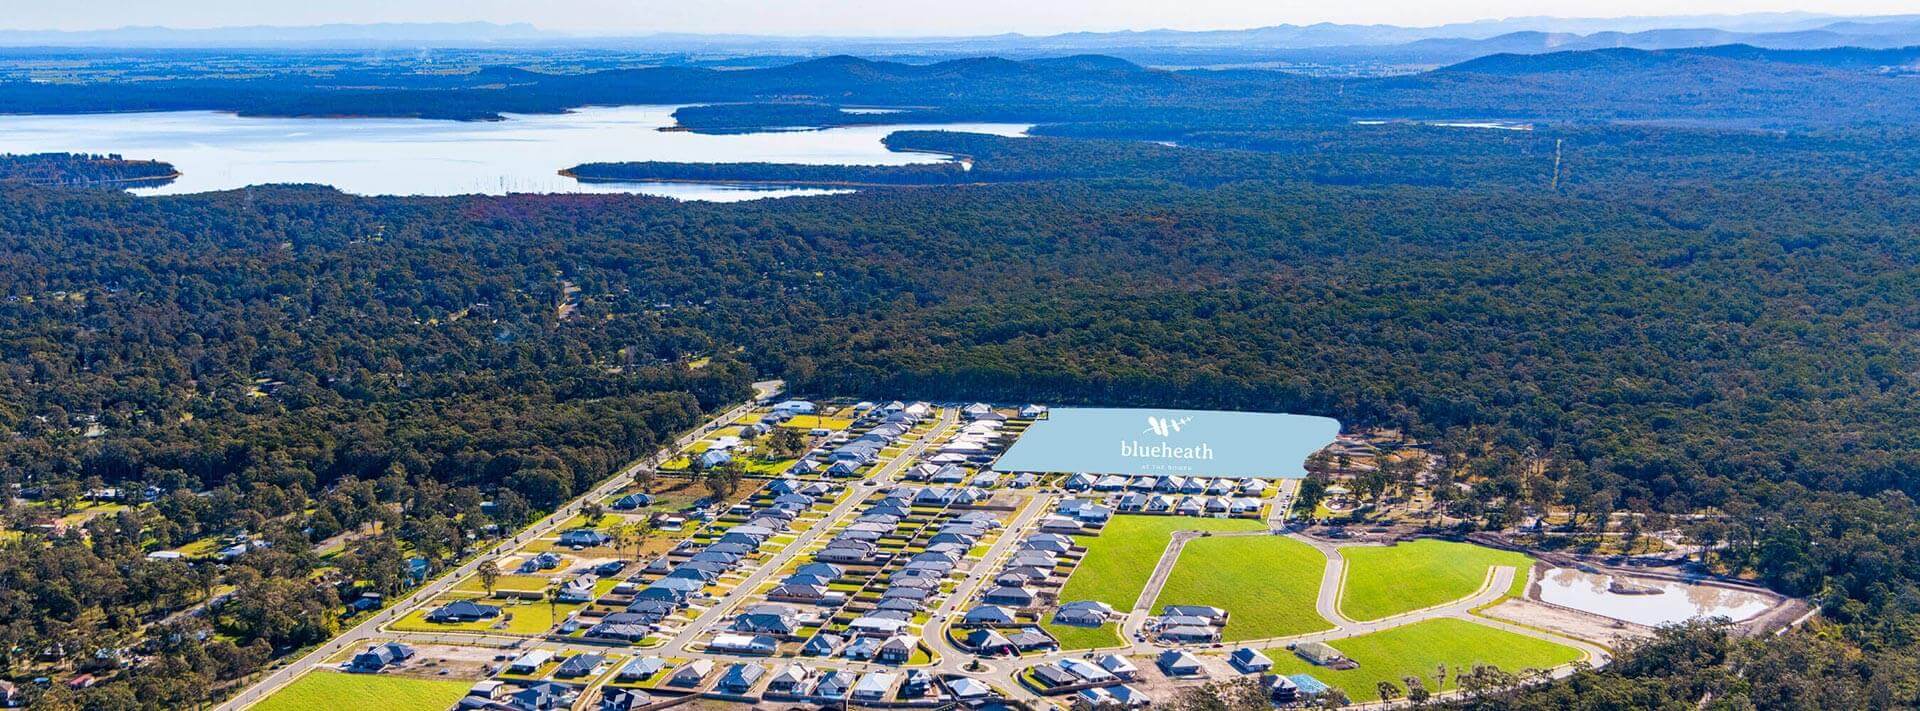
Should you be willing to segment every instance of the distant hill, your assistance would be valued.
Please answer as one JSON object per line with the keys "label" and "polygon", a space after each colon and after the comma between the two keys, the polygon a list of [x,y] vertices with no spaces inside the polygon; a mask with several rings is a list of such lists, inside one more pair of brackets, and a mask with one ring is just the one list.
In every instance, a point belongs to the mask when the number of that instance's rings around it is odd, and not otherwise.
{"label": "distant hill", "polygon": [[190,47],[364,47],[432,45],[459,46],[478,46],[551,40],[563,36],[545,32],[529,24],[502,24],[482,22],[456,23],[380,23],[301,26],[244,26],[198,29],[184,29],[161,27],[129,27],[107,30],[75,31],[0,30],[0,46],[185,48]]}

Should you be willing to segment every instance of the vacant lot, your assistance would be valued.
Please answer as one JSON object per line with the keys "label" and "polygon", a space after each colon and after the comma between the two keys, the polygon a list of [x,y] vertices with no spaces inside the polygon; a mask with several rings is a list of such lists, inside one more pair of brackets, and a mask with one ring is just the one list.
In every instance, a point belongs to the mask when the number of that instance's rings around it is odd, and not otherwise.
{"label": "vacant lot", "polygon": [[1122,646],[1117,624],[1109,624],[1096,628],[1067,625],[1045,624],[1043,628],[1059,642],[1061,650],[1081,650]]}
{"label": "vacant lot", "polygon": [[1403,677],[1419,675],[1429,692],[1443,691],[1434,673],[1441,664],[1448,668],[1445,689],[1455,689],[1456,676],[1478,664],[1491,664],[1513,674],[1528,668],[1548,669],[1578,660],[1582,652],[1573,648],[1457,619],[1440,618],[1328,643],[1359,664],[1358,668],[1339,672],[1313,665],[1284,649],[1267,650],[1281,674],[1307,673],[1326,683],[1343,688],[1354,701],[1378,700],[1378,682],[1391,681],[1404,692]]}
{"label": "vacant lot", "polygon": [[357,675],[318,670],[306,674],[253,707],[253,711],[304,711],[310,709],[325,709],[333,711],[443,711],[463,697],[471,685],[471,681],[418,679],[386,675]]}
{"label": "vacant lot", "polygon": [[1192,604],[1217,606],[1231,613],[1223,635],[1225,641],[1273,638],[1330,629],[1333,625],[1318,615],[1314,606],[1327,559],[1321,552],[1299,541],[1279,536],[1201,538],[1187,543],[1174,570],[1154,604],[1155,609],[1168,604]]}
{"label": "vacant lot", "polygon": [[1088,551],[1063,588],[1060,599],[1064,602],[1080,600],[1100,600],[1122,611],[1131,610],[1169,542],[1172,532],[1182,530],[1240,531],[1263,529],[1263,522],[1246,519],[1211,519],[1183,517],[1130,515],[1114,517],[1100,535],[1075,537]]}
{"label": "vacant lot", "polygon": [[1442,604],[1469,596],[1481,588],[1492,565],[1512,566],[1517,569],[1515,588],[1520,587],[1533,560],[1527,555],[1469,544],[1424,539],[1387,547],[1347,547],[1339,550],[1347,565],[1340,605],[1341,612],[1351,619],[1365,621]]}

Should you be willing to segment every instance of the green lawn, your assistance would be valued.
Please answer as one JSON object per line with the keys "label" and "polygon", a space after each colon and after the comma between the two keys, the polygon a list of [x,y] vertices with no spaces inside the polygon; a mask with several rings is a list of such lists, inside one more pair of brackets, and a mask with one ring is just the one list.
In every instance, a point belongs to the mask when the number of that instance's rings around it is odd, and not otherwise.
{"label": "green lawn", "polygon": [[1267,650],[1277,672],[1285,674],[1307,673],[1329,684],[1343,688],[1354,701],[1378,700],[1377,683],[1388,679],[1404,690],[1404,676],[1419,675],[1430,692],[1443,691],[1435,683],[1434,670],[1443,663],[1448,666],[1447,690],[1455,688],[1456,669],[1464,672],[1476,664],[1491,664],[1514,674],[1526,668],[1548,669],[1578,660],[1582,652],[1573,648],[1453,618],[1440,618],[1328,643],[1359,664],[1357,669],[1337,671],[1315,666],[1282,648]]}
{"label": "green lawn", "polygon": [[1304,543],[1282,536],[1203,538],[1189,542],[1154,605],[1155,611],[1165,604],[1192,604],[1217,606],[1231,613],[1223,637],[1224,641],[1260,639],[1307,633],[1330,629],[1333,625],[1316,612],[1316,599],[1326,562],[1325,555]]}
{"label": "green lawn", "polygon": [[1060,642],[1060,649],[1064,651],[1117,647],[1123,644],[1117,630],[1117,625],[1110,624],[1097,628],[1049,624],[1042,625],[1044,629]]}
{"label": "green lawn", "polygon": [[1517,569],[1515,581],[1508,594],[1523,594],[1525,574],[1534,561],[1524,554],[1463,543],[1423,539],[1387,547],[1354,546],[1339,549],[1347,565],[1340,605],[1342,613],[1351,619],[1365,621],[1442,604],[1472,595],[1485,583],[1488,568],[1495,565],[1513,566]]}
{"label": "green lawn", "polygon": [[1099,536],[1077,536],[1078,543],[1087,548],[1087,553],[1064,586],[1060,597],[1060,601],[1097,600],[1106,602],[1122,612],[1132,609],[1169,541],[1172,532],[1180,530],[1211,530],[1234,531],[1264,529],[1263,522],[1246,519],[1221,519],[1161,516],[1124,515],[1113,517]]}
{"label": "green lawn", "polygon": [[444,711],[465,695],[472,681],[419,679],[389,675],[360,675],[317,670],[306,674],[252,707],[252,711],[304,711],[310,709],[327,709],[331,711]]}

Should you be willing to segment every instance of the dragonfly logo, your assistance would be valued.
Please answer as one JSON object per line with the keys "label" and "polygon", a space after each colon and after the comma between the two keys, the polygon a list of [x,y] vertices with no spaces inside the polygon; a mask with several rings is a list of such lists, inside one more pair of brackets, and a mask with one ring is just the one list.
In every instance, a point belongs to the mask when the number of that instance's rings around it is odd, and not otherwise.
{"label": "dragonfly logo", "polygon": [[1144,433],[1151,433],[1161,437],[1168,437],[1175,433],[1180,432],[1184,426],[1191,421],[1191,417],[1177,418],[1165,418],[1153,416],[1146,417],[1148,426]]}

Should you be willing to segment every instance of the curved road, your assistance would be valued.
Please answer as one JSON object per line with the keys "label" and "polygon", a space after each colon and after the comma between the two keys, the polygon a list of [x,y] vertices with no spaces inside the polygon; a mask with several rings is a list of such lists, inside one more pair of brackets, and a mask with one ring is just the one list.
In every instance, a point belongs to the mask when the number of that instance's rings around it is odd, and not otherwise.
{"label": "curved road", "polygon": [[[631,482],[633,475],[645,468],[656,466],[712,429],[739,418],[754,406],[749,401],[706,421],[705,425],[676,439],[672,444],[604,479],[599,485],[561,506],[554,512],[509,539],[503,539],[483,554],[477,555],[410,593],[399,601],[380,610],[289,664],[270,672],[233,697],[215,707],[215,711],[238,711],[262,699],[347,648],[355,648],[374,639],[392,637],[380,629],[403,616],[419,605],[450,591],[459,581],[474,573],[482,561],[512,553],[526,541],[544,536],[576,515],[584,503],[603,500]],[[776,380],[755,383],[756,399],[770,397],[780,391],[784,384]]]}

